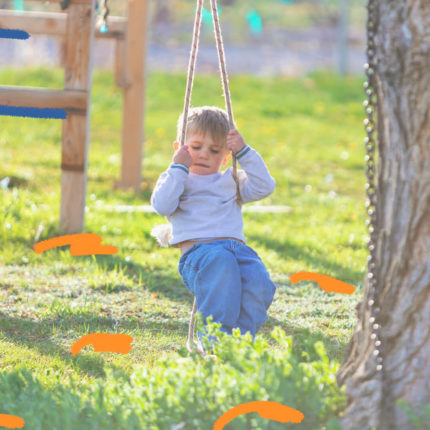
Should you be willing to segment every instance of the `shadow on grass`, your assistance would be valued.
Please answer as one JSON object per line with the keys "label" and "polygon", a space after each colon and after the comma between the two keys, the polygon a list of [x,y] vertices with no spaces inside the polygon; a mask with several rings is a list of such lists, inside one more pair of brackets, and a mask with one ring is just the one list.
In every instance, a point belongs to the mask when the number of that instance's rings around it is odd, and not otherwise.
{"label": "shadow on grass", "polygon": [[354,270],[347,266],[344,266],[334,262],[327,258],[327,254],[320,253],[316,256],[312,255],[304,250],[304,248],[285,240],[279,240],[259,234],[248,234],[247,236],[249,241],[253,241],[264,247],[275,251],[285,259],[300,260],[305,262],[307,266],[314,267],[319,267],[323,266],[331,276],[345,282],[354,283],[361,282],[365,274],[360,271]]}
{"label": "shadow on grass", "polygon": [[[146,290],[152,293],[161,294],[170,300],[178,303],[185,304],[191,308],[193,301],[193,297],[183,283],[179,273],[176,277],[162,268],[154,268],[150,269],[136,262],[129,262],[122,258],[114,255],[109,256],[97,255],[96,262],[101,270],[124,270],[124,273],[135,280],[143,283]],[[117,292],[129,288],[124,286],[115,286],[108,292]]]}
{"label": "shadow on grass", "polygon": [[[12,317],[0,311],[0,331],[5,338],[15,344],[31,349],[37,349],[40,354],[46,356],[56,357],[73,367],[92,377],[106,377],[105,370],[106,362],[101,354],[80,354],[73,356],[70,349],[60,346],[49,339],[52,332],[52,325],[67,333],[85,324],[88,328],[88,333],[113,332],[113,322],[111,318],[91,315],[75,317],[57,317],[36,322],[30,319],[21,317]],[[186,339],[188,324],[174,319],[167,322],[156,322],[152,321],[147,325],[143,320],[138,328],[143,331],[159,332],[165,331],[178,332]],[[120,320],[120,332],[130,333],[136,330],[136,320]],[[123,376],[127,376],[127,371],[109,362],[111,368],[118,371]],[[76,335],[74,339],[69,339],[70,346],[83,335]],[[144,325],[142,330],[140,326]]]}

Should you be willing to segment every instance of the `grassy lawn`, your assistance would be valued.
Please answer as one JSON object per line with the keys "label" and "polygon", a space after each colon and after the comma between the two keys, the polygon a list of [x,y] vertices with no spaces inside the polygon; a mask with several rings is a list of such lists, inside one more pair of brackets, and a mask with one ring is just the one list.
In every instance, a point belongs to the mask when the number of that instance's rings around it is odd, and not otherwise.
{"label": "grassy lawn", "polygon": [[[33,243],[59,235],[61,121],[1,117],[0,150],[0,179],[10,177],[9,187],[0,191],[0,366],[6,373],[25,367],[48,388],[54,390],[71,376],[81,383],[92,383],[113,370],[126,377],[138,366],[154,369],[160,360],[175,360],[180,352],[183,356],[193,298],[186,289],[177,270],[180,250],[160,248],[149,234],[152,226],[165,222],[161,216],[137,212],[125,213],[109,210],[108,206],[147,204],[158,176],[170,163],[173,152],[172,143],[176,135],[175,125],[183,106],[185,75],[151,74],[147,80],[143,179],[141,192],[117,190],[113,185],[120,175],[121,147],[122,96],[110,73],[95,71],[94,80],[87,194],[86,231],[102,235],[105,244],[115,245],[120,251],[112,256],[72,257],[67,247],[50,250],[41,255],[33,253]],[[355,306],[361,298],[366,258],[363,126],[362,121],[362,77],[340,78],[331,74],[319,73],[301,79],[236,77],[230,79],[236,123],[247,143],[261,154],[277,184],[274,195],[254,204],[291,206],[290,212],[269,214],[244,213],[245,235],[250,246],[260,255],[278,288],[267,322],[260,333],[272,349],[280,348],[268,335],[277,326],[293,337],[293,347],[300,350],[307,341],[323,341],[330,359],[340,363],[356,321]],[[89,346],[73,357],[69,348],[80,336],[95,332],[126,333],[134,338],[130,354],[96,353]],[[62,88],[62,71],[49,69],[1,70],[0,83]],[[357,291],[351,296],[323,292],[316,284],[306,281],[292,286],[288,277],[299,270],[329,275],[354,285]],[[217,76],[196,76],[192,105],[223,105],[222,90]]]}

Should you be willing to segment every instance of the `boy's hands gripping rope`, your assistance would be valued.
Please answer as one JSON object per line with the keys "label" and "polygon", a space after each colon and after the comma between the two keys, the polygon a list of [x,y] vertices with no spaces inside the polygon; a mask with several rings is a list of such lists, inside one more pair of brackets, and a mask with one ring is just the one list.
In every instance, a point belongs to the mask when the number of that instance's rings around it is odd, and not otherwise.
{"label": "boy's hands gripping rope", "polygon": [[227,142],[227,148],[232,151],[234,155],[238,152],[246,145],[244,140],[242,136],[237,130],[233,129],[229,133],[228,132],[226,144]]}
{"label": "boy's hands gripping rope", "polygon": [[[188,151],[188,145],[184,145],[175,151],[173,158],[173,162],[175,163],[182,164],[188,167],[189,168],[192,164],[192,158]],[[176,141],[175,143],[175,147],[178,145]]]}

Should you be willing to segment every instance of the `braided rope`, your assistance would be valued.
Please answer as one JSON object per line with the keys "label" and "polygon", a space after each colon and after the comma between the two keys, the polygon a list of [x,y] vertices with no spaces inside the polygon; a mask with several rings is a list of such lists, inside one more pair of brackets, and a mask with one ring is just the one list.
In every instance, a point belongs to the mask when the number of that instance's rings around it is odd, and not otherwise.
{"label": "braided rope", "polygon": [[192,308],[190,321],[189,326],[187,342],[187,347],[188,351],[192,352],[192,345],[194,342],[195,321],[195,315],[197,311],[197,309],[196,298],[194,298],[193,308]]}
{"label": "braided rope", "polygon": [[[223,87],[225,100],[230,126],[231,129],[236,129],[233,116],[231,98],[228,81],[228,76],[226,68],[226,64],[224,48],[221,30],[219,21],[217,5],[217,0],[210,0],[214,25],[215,40],[218,53],[219,65]],[[237,166],[235,154],[232,154],[233,175],[236,185],[236,191],[237,203],[241,206],[239,190],[239,185],[237,177]]]}
{"label": "braided rope", "polygon": [[233,130],[235,127],[233,116],[231,99],[228,82],[228,74],[227,76],[224,48],[220,26],[217,7],[217,0],[210,0],[214,25],[214,29],[216,45],[218,53],[220,71],[221,75],[226,105],[230,126]]}
{"label": "braided rope", "polygon": [[[195,67],[199,41],[202,15],[203,0],[197,0],[197,4],[195,16],[192,41],[187,77],[187,81],[184,104],[182,131],[179,144],[182,147],[185,143],[187,125],[188,115],[191,99],[191,95],[193,86]],[[187,341],[187,348],[189,352],[192,352],[192,344],[194,344],[195,316],[197,310],[196,297],[194,300],[189,326]]]}
{"label": "braided rope", "polygon": [[188,113],[190,105],[194,76],[196,60],[198,48],[200,33],[202,12],[203,4],[203,0],[197,0],[197,5],[195,17],[194,26],[190,56],[188,70],[187,84],[186,89],[184,105],[183,116],[182,134],[180,140],[180,146],[183,146],[185,144],[185,140],[188,116]]}
{"label": "braided rope", "polygon": [[[200,35],[201,21],[202,16],[203,0],[197,0],[197,5],[195,17],[189,64],[186,90],[184,104],[182,131],[179,144],[182,147],[185,143],[187,123],[192,91],[197,53]],[[219,65],[229,123],[231,129],[236,129],[233,116],[231,98],[228,82],[228,77],[221,30],[219,20],[216,0],[210,0],[212,11],[216,44],[218,53]],[[194,343],[195,317],[197,310],[196,298],[194,298],[193,309],[192,309],[187,341],[187,349],[192,353],[192,343]],[[237,177],[237,170],[236,157],[232,153],[233,175],[236,185],[236,202],[241,206],[239,190],[239,185]],[[199,341],[198,347],[199,353],[205,353],[201,344]]]}

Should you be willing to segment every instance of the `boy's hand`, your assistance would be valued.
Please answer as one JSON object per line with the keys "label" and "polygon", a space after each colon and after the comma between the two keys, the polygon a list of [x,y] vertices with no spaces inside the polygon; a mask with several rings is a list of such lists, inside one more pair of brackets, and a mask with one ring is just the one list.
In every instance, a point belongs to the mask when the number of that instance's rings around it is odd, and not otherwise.
{"label": "boy's hand", "polygon": [[[173,162],[175,163],[182,164],[188,167],[189,168],[192,164],[192,158],[188,151],[188,145],[184,145],[175,151],[173,158]],[[177,147],[177,145],[174,146]],[[176,141],[175,144],[177,143]]]}
{"label": "boy's hand", "polygon": [[233,152],[233,154],[235,154],[241,150],[245,145],[245,141],[241,135],[238,131],[234,129],[235,130],[230,130],[230,131],[227,136],[227,148]]}

